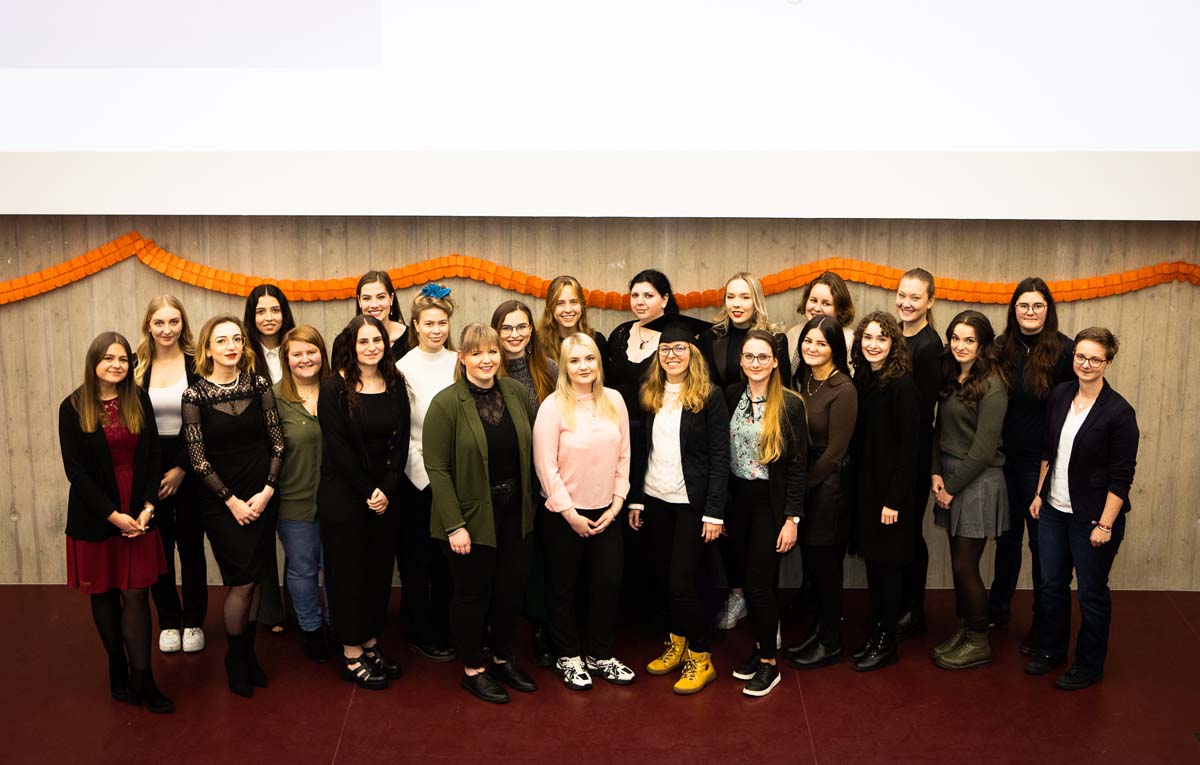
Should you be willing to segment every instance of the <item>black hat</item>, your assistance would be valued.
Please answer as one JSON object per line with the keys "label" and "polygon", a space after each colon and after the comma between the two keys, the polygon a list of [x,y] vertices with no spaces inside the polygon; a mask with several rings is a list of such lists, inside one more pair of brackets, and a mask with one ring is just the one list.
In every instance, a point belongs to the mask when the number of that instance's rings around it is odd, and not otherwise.
{"label": "black hat", "polygon": [[695,343],[697,335],[713,326],[710,322],[682,314],[666,314],[645,325],[646,329],[655,330],[661,333],[659,344],[665,343],[684,342]]}

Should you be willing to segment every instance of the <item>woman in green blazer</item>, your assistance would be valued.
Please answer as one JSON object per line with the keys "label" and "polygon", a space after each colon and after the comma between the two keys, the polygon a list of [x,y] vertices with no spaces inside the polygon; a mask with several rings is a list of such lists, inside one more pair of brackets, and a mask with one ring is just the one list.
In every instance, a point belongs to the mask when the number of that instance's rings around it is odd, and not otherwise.
{"label": "woman in green blazer", "polygon": [[[432,492],[431,535],[443,543],[455,589],[450,608],[450,620],[458,655],[464,662],[463,689],[489,703],[506,703],[509,698],[501,682],[522,693],[537,690],[534,681],[514,665],[512,647],[514,627],[521,605],[528,571],[529,542],[534,523],[531,415],[527,392],[519,382],[496,378],[502,364],[498,334],[485,324],[471,324],[463,328],[454,384],[435,395],[427,412],[423,432],[424,461]],[[493,658],[484,671],[483,642],[485,620],[490,628]]]}

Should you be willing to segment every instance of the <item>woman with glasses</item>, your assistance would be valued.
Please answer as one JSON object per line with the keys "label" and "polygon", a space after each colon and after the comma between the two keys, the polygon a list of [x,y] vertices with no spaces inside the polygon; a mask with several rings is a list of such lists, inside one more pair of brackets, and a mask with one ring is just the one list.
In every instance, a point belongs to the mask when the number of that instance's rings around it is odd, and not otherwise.
{"label": "woman with glasses", "polygon": [[1056,679],[1056,686],[1065,690],[1080,690],[1102,679],[1111,617],[1111,598],[1107,580],[1125,532],[1126,514],[1130,510],[1129,493],[1134,476],[1140,434],[1133,407],[1103,379],[1119,348],[1117,339],[1107,328],[1091,327],[1075,335],[1073,365],[1077,381],[1057,385],[1047,401],[1045,450],[1035,494],[1028,512],[1039,521],[1039,550],[1043,581],[1043,620],[1037,652],[1024,669],[1028,675],[1043,675],[1066,660],[1070,635],[1070,584],[1074,573],[1081,616],[1074,663],[1067,672]]}

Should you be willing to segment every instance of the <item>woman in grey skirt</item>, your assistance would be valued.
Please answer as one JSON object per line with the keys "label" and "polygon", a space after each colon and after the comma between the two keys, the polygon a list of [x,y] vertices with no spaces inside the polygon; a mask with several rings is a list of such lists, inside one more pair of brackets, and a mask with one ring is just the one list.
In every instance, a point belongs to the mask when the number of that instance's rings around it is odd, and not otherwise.
{"label": "woman in grey skirt", "polygon": [[987,596],[979,565],[988,537],[996,538],[1011,527],[1006,485],[1002,470],[1001,433],[1007,407],[1007,393],[1003,374],[993,357],[994,332],[986,316],[969,309],[958,314],[946,329],[947,350],[943,355],[943,386],[940,394],[932,457],[931,489],[935,497],[934,522],[948,532],[959,623],[951,637],[933,649],[932,658],[941,668],[953,670],[979,666],[990,662]]}

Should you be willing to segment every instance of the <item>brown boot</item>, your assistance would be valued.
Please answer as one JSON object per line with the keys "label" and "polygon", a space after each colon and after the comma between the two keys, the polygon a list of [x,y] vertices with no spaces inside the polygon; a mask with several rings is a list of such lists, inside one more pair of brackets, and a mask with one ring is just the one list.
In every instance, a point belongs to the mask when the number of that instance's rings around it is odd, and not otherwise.
{"label": "brown boot", "polygon": [[981,666],[991,662],[991,653],[987,630],[979,631],[967,630],[965,638],[956,648],[934,659],[935,663],[940,667],[949,670],[958,670]]}

